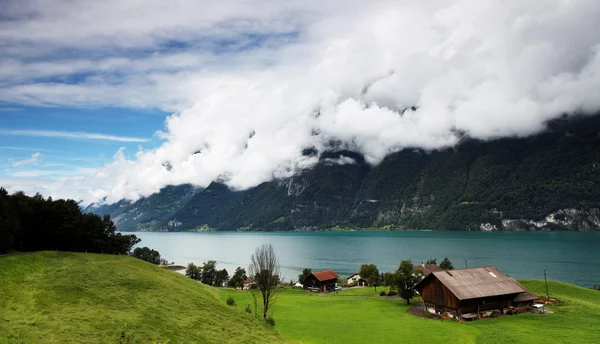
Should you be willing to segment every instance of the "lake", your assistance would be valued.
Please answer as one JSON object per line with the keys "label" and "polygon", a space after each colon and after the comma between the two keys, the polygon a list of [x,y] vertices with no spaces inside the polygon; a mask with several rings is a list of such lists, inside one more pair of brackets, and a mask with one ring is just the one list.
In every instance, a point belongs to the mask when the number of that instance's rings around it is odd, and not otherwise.
{"label": "lake", "polygon": [[332,269],[344,278],[359,270],[362,263],[375,263],[381,272],[396,270],[402,259],[411,259],[415,265],[432,257],[438,257],[438,264],[446,255],[457,268],[493,265],[505,273],[519,279],[544,279],[543,270],[547,270],[548,279],[563,281],[589,288],[600,283],[600,232],[461,232],[439,231],[350,231],[345,232],[297,232],[285,233],[255,232],[251,233],[229,232],[186,233],[140,232],[133,233],[143,240],[139,246],[146,246],[158,250],[163,258],[182,265],[192,262],[199,265],[208,260],[215,260],[219,269],[226,268],[231,275],[238,265],[247,269],[251,255],[257,247],[265,243],[272,244],[276,251],[285,280],[296,279],[303,268],[308,267],[314,271]]}

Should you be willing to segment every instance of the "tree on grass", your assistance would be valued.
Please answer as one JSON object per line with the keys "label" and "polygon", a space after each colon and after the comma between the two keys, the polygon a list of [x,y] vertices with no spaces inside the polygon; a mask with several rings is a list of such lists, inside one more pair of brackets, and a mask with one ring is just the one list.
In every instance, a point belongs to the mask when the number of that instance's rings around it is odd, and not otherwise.
{"label": "tree on grass", "polygon": [[246,270],[240,267],[237,267],[235,271],[233,276],[229,279],[228,286],[232,288],[236,288],[242,289],[244,285],[244,282],[247,278],[246,274]]}
{"label": "tree on grass", "polygon": [[421,280],[421,275],[414,270],[414,266],[410,260],[403,260],[400,265],[396,273],[396,280],[398,291],[401,297],[406,300],[407,304],[410,304],[410,299],[416,295],[415,285]]}
{"label": "tree on grass", "polygon": [[392,272],[387,272],[385,273],[384,274],[383,281],[383,285],[385,286],[389,286],[389,289],[391,292],[392,288],[395,288],[397,284],[396,279],[396,274]]}
{"label": "tree on grass", "polygon": [[305,283],[306,278],[311,275],[312,271],[310,268],[304,268],[302,273],[299,275],[298,276],[298,282],[304,285]]}
{"label": "tree on grass", "polygon": [[274,302],[275,295],[277,291],[276,287],[280,280],[280,266],[277,257],[273,248],[270,244],[265,244],[255,250],[255,252],[251,257],[251,263],[249,269],[249,273],[256,285],[256,291],[260,296],[262,300],[263,312],[263,318],[266,319],[269,309]]}
{"label": "tree on grass", "polygon": [[161,263],[161,257],[159,252],[155,250],[151,249],[147,247],[136,247],[131,255],[134,257],[157,265]]}
{"label": "tree on grass", "polygon": [[453,270],[454,268],[450,260],[446,257],[445,257],[440,264],[439,267],[444,270]]}
{"label": "tree on grass", "polygon": [[380,277],[378,269],[376,265],[374,264],[363,264],[361,267],[359,274],[361,278],[366,280],[369,286],[374,286],[376,291],[377,284],[378,285],[379,285],[381,281],[380,282]]}
{"label": "tree on grass", "polygon": [[222,269],[222,270],[217,271],[215,278],[214,285],[217,287],[221,287],[225,285],[228,281],[229,277],[228,273],[226,269]]}
{"label": "tree on grass", "polygon": [[216,261],[212,260],[208,260],[210,261],[204,263],[201,269],[202,269],[202,273],[201,282],[204,284],[210,285],[211,286],[215,284],[215,280],[217,273],[216,265]]}
{"label": "tree on grass", "polygon": [[189,263],[185,272],[185,275],[190,278],[194,280],[201,280],[201,272],[200,268],[193,263]]}

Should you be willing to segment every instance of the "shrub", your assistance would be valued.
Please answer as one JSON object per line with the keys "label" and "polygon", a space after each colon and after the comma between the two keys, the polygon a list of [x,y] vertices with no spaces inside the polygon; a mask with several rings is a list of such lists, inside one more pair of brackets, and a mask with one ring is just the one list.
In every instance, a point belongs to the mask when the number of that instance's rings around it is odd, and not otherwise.
{"label": "shrub", "polygon": [[245,309],[246,312],[250,314],[252,314],[252,309],[250,305],[249,303]]}
{"label": "shrub", "polygon": [[398,292],[396,291],[390,291],[386,294],[389,296],[397,296],[398,294]]}
{"label": "shrub", "polygon": [[235,305],[235,301],[233,297],[229,296],[231,297],[228,297],[226,302],[228,306],[229,305],[231,306]]}
{"label": "shrub", "polygon": [[382,291],[378,294],[381,296],[386,296],[386,292],[384,291]]}
{"label": "shrub", "polygon": [[265,320],[267,324],[273,327],[275,326],[275,322],[273,318],[270,316],[268,316]]}

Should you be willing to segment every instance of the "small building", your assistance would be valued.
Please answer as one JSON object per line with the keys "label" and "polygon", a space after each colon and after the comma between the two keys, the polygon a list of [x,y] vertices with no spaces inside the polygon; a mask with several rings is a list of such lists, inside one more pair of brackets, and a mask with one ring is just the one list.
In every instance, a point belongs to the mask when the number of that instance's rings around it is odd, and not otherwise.
{"label": "small building", "polygon": [[248,290],[252,288],[252,287],[256,285],[256,284],[253,278],[252,277],[248,277],[244,282],[243,290]]}
{"label": "small building", "polygon": [[499,314],[510,312],[518,312],[519,310],[530,309],[533,303],[538,297],[531,293],[512,278],[504,274],[492,266],[486,267],[441,271],[433,271],[415,286],[423,299],[426,310],[440,314],[446,312],[459,317],[470,318],[479,318],[482,313],[497,310]]}
{"label": "small building", "polygon": [[347,278],[347,283],[348,285],[361,286],[366,286],[367,284],[366,280],[362,279],[358,272],[353,274]]}
{"label": "small building", "polygon": [[314,272],[309,275],[305,280],[304,287],[305,289],[310,288],[316,288],[322,292],[334,290],[337,285],[338,274],[331,270],[325,270],[327,271]]}
{"label": "small building", "polygon": [[444,270],[435,264],[426,264],[422,262],[421,265],[415,266],[413,269],[422,273],[423,277],[427,277],[431,272],[438,271],[442,271]]}

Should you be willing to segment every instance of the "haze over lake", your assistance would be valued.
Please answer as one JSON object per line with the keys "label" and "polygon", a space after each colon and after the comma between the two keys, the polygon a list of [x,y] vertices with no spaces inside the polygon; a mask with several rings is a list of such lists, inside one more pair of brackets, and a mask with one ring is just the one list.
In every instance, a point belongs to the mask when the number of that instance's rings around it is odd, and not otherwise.
{"label": "haze over lake", "polygon": [[464,268],[466,258],[468,267],[493,265],[505,273],[519,279],[544,279],[543,270],[547,270],[548,278],[587,287],[600,283],[600,232],[459,232],[437,231],[350,231],[346,232],[295,232],[289,233],[255,232],[251,233],[229,232],[183,233],[135,232],[142,241],[139,246],[147,246],[159,251],[165,259],[184,265],[190,262],[198,264],[208,260],[216,260],[219,268],[226,268],[231,275],[237,266],[247,268],[252,253],[257,246],[268,243],[273,245],[280,260],[283,274],[286,280],[295,279],[305,266],[317,270],[333,269],[344,278],[359,270],[361,263],[375,263],[381,272],[396,270],[402,259],[411,259],[415,265],[431,257],[438,257],[438,262],[446,256],[451,260],[456,268]]}

